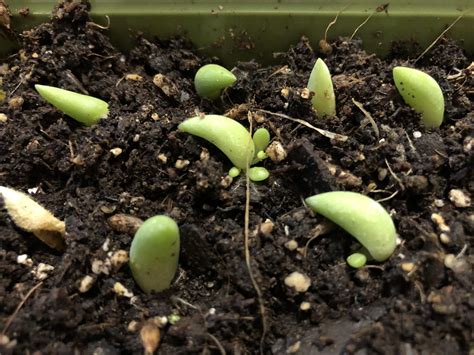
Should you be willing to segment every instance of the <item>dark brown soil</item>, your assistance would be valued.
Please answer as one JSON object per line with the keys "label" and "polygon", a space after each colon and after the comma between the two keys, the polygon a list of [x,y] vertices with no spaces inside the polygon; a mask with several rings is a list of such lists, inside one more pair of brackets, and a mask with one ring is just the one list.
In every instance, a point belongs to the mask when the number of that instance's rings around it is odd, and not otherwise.
{"label": "dark brown soil", "polygon": [[[431,74],[442,86],[446,101],[445,121],[439,130],[427,131],[419,124],[419,116],[404,104],[393,84],[391,70],[397,64],[413,65],[413,47],[398,44],[386,60],[364,52],[359,41],[336,40],[326,61],[334,77],[337,102],[337,118],[317,119],[302,91],[318,53],[304,39],[279,58],[279,65],[263,67],[256,63],[238,63],[233,70],[239,80],[215,102],[201,100],[194,92],[193,79],[196,69],[212,60],[198,56],[192,46],[182,39],[167,41],[138,39],[136,48],[126,55],[112,47],[105,32],[90,24],[85,4],[57,8],[51,21],[21,35],[22,49],[8,59],[2,85],[6,95],[0,109],[8,118],[0,124],[0,184],[24,191],[35,188],[34,198],[67,224],[67,249],[61,254],[15,226],[4,210],[0,214],[0,332],[11,319],[0,348],[1,354],[116,354],[143,353],[139,330],[147,320],[180,315],[178,323],[162,325],[159,354],[258,353],[262,332],[259,303],[245,264],[243,235],[246,179],[238,178],[228,185],[224,179],[231,165],[227,158],[209,143],[177,131],[177,123],[200,112],[232,115],[246,125],[248,110],[255,116],[253,127],[267,127],[288,152],[287,159],[277,164],[267,159],[264,165],[272,172],[266,182],[251,185],[250,228],[252,268],[263,296],[268,328],[263,345],[264,353],[467,354],[473,351],[474,296],[472,279],[474,220],[473,209],[457,207],[448,197],[452,188],[473,194],[474,81],[471,70],[463,70],[473,61],[453,41],[443,40],[415,66]],[[323,219],[303,207],[302,198],[331,189],[362,192],[376,199],[390,198],[381,203],[391,212],[401,240],[390,260],[355,271],[344,262],[356,242],[338,227],[310,242]],[[169,214],[179,223],[182,237],[179,277],[167,292],[146,296],[135,284],[128,267],[97,274],[91,269],[94,262],[106,260],[114,251],[129,248],[132,236],[108,225],[108,218],[121,212],[144,219],[157,214]],[[110,103],[110,116],[91,128],[83,127],[44,102],[33,88],[36,82],[97,96]],[[298,294],[284,285],[285,277],[296,270],[308,275],[312,284],[307,292]],[[304,120],[322,129],[349,136],[348,141],[332,140],[305,126],[268,111]],[[152,84],[153,75],[163,73],[175,87],[170,94]],[[360,102],[371,113],[381,133],[379,138],[352,100]],[[42,262],[55,267],[41,283],[31,270]],[[431,218],[433,213],[441,213],[450,229],[440,242],[441,229]],[[94,277],[91,290],[81,293],[77,287],[86,275]],[[133,298],[120,296],[113,290],[117,281],[134,294]],[[258,233],[258,225],[268,219],[275,224],[272,233]],[[16,258],[26,253],[34,266],[19,264]],[[37,285],[14,318],[10,318],[27,293]],[[458,256],[454,264],[445,263],[447,254]],[[295,240],[299,249],[291,251],[285,243]],[[178,159],[190,161],[184,168],[175,168]],[[143,80],[129,80],[128,74],[139,74]],[[122,153],[115,157],[109,150],[121,147]],[[300,310],[301,302],[309,302],[309,310]]]}

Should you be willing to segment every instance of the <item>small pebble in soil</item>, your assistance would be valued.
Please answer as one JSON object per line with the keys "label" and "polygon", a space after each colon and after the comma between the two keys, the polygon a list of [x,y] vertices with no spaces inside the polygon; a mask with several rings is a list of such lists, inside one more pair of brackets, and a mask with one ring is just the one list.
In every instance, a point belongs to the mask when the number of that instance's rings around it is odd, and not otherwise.
{"label": "small pebble in soil", "polygon": [[191,161],[187,160],[178,159],[175,164],[175,168],[178,169],[182,169],[186,167],[191,163],[189,162]]}
{"label": "small pebble in soil", "polygon": [[91,265],[92,272],[97,275],[101,274],[102,273],[106,275],[109,275],[110,271],[110,261],[107,259],[105,262],[101,260],[97,259],[93,259]]}
{"label": "small pebble in soil", "polygon": [[33,262],[31,258],[29,258],[27,254],[17,255],[17,263],[20,264],[25,265],[29,267],[31,267],[33,266]]}
{"label": "small pebble in soil", "polygon": [[288,348],[285,352],[291,354],[298,353],[301,347],[301,341],[297,341],[289,347]]}
{"label": "small pebble in soil", "polygon": [[114,205],[110,206],[102,206],[100,207],[100,211],[104,213],[105,214],[109,214],[113,213],[116,209],[116,206],[112,206]]}
{"label": "small pebble in soil", "polygon": [[307,291],[311,285],[311,279],[306,275],[296,271],[286,277],[284,281],[285,285],[289,287],[294,289],[295,291],[299,293],[303,293]]}
{"label": "small pebble in soil", "polygon": [[304,88],[301,92],[300,96],[304,99],[308,99],[310,96],[310,90],[308,88]]}
{"label": "small pebble in soil", "polygon": [[153,318],[153,320],[158,327],[163,328],[168,324],[168,318],[165,316],[157,316]]}
{"label": "small pebble in soil", "polygon": [[169,97],[176,96],[179,91],[177,87],[169,78],[162,74],[156,74],[153,79],[153,82],[165,95]]}
{"label": "small pebble in soil", "polygon": [[403,271],[408,273],[412,271],[415,267],[415,264],[412,262],[405,262],[401,264],[401,267]]}
{"label": "small pebble in soil", "polygon": [[447,254],[444,259],[444,263],[445,267],[452,270],[456,273],[461,273],[466,272],[468,271],[470,267],[465,258],[461,257],[457,257],[453,254]]}
{"label": "small pebble in soil", "polygon": [[287,153],[281,142],[277,141],[273,141],[268,147],[266,150],[266,153],[271,160],[276,163],[280,162],[286,159],[287,155]]}
{"label": "small pebble in soil", "polygon": [[267,236],[271,235],[272,232],[274,227],[274,223],[269,219],[266,219],[264,222],[259,225],[258,230],[262,235]]}
{"label": "small pebble in soil", "polygon": [[210,154],[208,150],[207,149],[203,148],[200,153],[200,159],[201,161],[205,161],[209,160]]}
{"label": "small pebble in soil", "polygon": [[439,238],[441,242],[442,243],[446,245],[450,243],[451,241],[451,240],[450,236],[446,233],[441,233],[439,237]]}
{"label": "small pebble in soil", "polygon": [[110,239],[108,238],[107,237],[102,245],[102,250],[106,252],[110,250],[109,249]]}
{"label": "small pebble in soil", "polygon": [[19,96],[15,96],[8,101],[8,105],[10,109],[14,109],[21,108],[22,104],[23,106],[24,101],[23,97]]}
{"label": "small pebble in soil", "polygon": [[85,275],[80,281],[78,289],[80,293],[85,293],[91,289],[95,281],[93,277],[89,275]]}
{"label": "small pebble in soil", "polygon": [[305,301],[301,303],[299,308],[300,308],[301,311],[307,311],[311,309],[311,304],[312,303],[308,302]]}
{"label": "small pebble in soil", "polygon": [[292,240],[285,242],[285,246],[288,250],[292,251],[297,249],[298,248],[298,244],[297,241],[293,240]]}
{"label": "small pebble in soil", "polygon": [[139,322],[135,320],[130,321],[130,322],[127,327],[127,331],[132,333],[137,331],[139,326]]}
{"label": "small pebble in soil", "polygon": [[128,251],[124,250],[118,250],[114,252],[110,258],[110,262],[115,271],[117,271],[125,264],[129,261]]}
{"label": "small pebble in soil", "polygon": [[0,346],[6,346],[10,341],[9,337],[4,334],[0,334]]}
{"label": "small pebble in soil", "polygon": [[453,189],[449,191],[449,198],[451,202],[453,202],[454,205],[459,208],[463,208],[470,207],[471,203],[471,199],[469,195],[463,191],[459,189]]}
{"label": "small pebble in soil", "polygon": [[113,290],[117,295],[129,298],[131,298],[134,296],[132,292],[127,289],[124,285],[119,282],[115,282],[114,287],[113,285]]}
{"label": "small pebble in soil", "polygon": [[379,168],[378,173],[378,177],[379,181],[383,181],[386,177],[388,173],[388,170],[384,168]]}
{"label": "small pebble in soil", "polygon": [[469,153],[471,152],[474,145],[474,138],[470,136],[468,136],[464,139],[463,148],[464,152]]}
{"label": "small pebble in soil", "polygon": [[31,195],[33,195],[37,193],[39,189],[39,187],[32,187],[32,188],[25,190]]}
{"label": "small pebble in soil", "polygon": [[55,268],[54,266],[43,263],[39,263],[38,266],[33,269],[32,272],[38,280],[45,280],[49,275]]}
{"label": "small pebble in soil", "polygon": [[418,137],[419,139],[422,135],[421,132],[417,131],[414,131],[413,133],[413,137],[417,139]]}
{"label": "small pebble in soil", "polygon": [[165,154],[161,153],[157,155],[156,159],[162,163],[165,164],[167,163],[167,156]]}
{"label": "small pebble in soil", "polygon": [[115,148],[110,149],[110,152],[116,157],[122,154],[123,150],[121,148],[117,147]]}
{"label": "small pebble in soil", "polygon": [[143,77],[138,74],[126,74],[125,77],[126,80],[135,81],[142,81],[143,79]]}
{"label": "small pebble in soil", "polygon": [[450,227],[446,224],[444,218],[440,215],[442,214],[434,213],[431,216],[431,220],[436,224],[440,231],[445,232],[450,232]]}
{"label": "small pebble in soil", "polygon": [[220,182],[220,186],[224,188],[224,189],[230,186],[233,180],[233,178],[231,176],[227,175],[223,177]]}
{"label": "small pebble in soil", "polygon": [[0,113],[0,122],[6,122],[8,119],[7,115],[3,113]]}
{"label": "small pebble in soil", "polygon": [[441,199],[435,199],[434,201],[434,205],[439,208],[443,207],[445,204],[443,200]]}

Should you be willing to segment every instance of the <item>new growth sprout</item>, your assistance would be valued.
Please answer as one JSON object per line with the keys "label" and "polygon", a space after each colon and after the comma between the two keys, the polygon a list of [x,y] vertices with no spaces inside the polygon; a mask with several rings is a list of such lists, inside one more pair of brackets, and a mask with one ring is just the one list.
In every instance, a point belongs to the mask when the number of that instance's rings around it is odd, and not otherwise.
{"label": "new growth sprout", "polygon": [[[228,172],[231,177],[239,176],[241,170],[246,170],[247,166],[254,164],[266,158],[265,150],[269,142],[270,136],[267,130],[262,128],[255,131],[253,138],[244,126],[232,119],[224,116],[216,115],[206,115],[193,117],[186,120],[179,125],[179,130],[202,138],[213,144],[223,152],[235,166]],[[262,167],[250,167],[248,171],[249,178],[253,181],[261,181],[266,179],[269,175],[268,171]]]}

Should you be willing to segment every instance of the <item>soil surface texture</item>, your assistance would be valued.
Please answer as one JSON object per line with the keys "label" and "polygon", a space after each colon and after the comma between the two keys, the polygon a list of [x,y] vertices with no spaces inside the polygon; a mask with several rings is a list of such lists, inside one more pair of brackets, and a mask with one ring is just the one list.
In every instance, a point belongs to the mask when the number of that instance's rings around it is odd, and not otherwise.
{"label": "soil surface texture", "polygon": [[[98,27],[89,19],[87,3],[69,2],[57,6],[50,21],[20,35],[21,49],[5,60],[1,70],[4,100],[0,103],[0,184],[26,193],[66,224],[65,249],[54,250],[15,224],[1,200],[0,221],[0,353],[6,354],[140,354],[146,349],[162,354],[320,354],[472,354],[474,311],[473,277],[474,216],[470,198],[473,194],[474,98],[473,60],[454,41],[442,39],[415,64],[414,59],[423,49],[407,43],[396,43],[386,59],[364,52],[360,40],[337,39],[332,42],[332,54],[322,55],[304,38],[285,53],[276,54],[276,66],[263,66],[255,62],[237,63],[232,70],[238,80],[213,102],[196,95],[192,78],[201,65],[220,62],[215,58],[205,58],[185,39],[153,40],[138,38],[134,49],[124,54],[110,43],[106,30]],[[359,246],[354,238],[304,206],[304,197],[331,190],[357,191],[379,201],[392,215],[399,236],[397,248],[389,260],[353,270],[344,260]],[[271,172],[268,180],[250,184],[248,244],[251,271],[260,292],[255,289],[247,267],[244,238],[246,195],[246,176],[231,179],[226,175],[232,166],[228,158],[210,143],[177,130],[178,123],[198,113],[225,114],[254,129],[265,127],[283,151],[260,164]],[[177,276],[169,290],[147,296],[134,282],[126,258],[139,219],[144,220],[159,213],[173,217],[180,227],[182,248]],[[398,65],[414,66],[432,75],[439,83],[445,96],[445,119],[440,129],[428,130],[422,126],[419,115],[406,105],[393,84],[392,69]],[[83,126],[44,101],[34,89],[34,84],[51,85],[101,98],[110,104],[109,117],[90,127]],[[332,74],[337,102],[337,117],[317,118],[305,87],[316,58],[323,57]],[[306,276],[311,282],[305,293],[285,285],[286,277],[296,271]],[[353,100],[363,105],[371,117],[370,121]]]}

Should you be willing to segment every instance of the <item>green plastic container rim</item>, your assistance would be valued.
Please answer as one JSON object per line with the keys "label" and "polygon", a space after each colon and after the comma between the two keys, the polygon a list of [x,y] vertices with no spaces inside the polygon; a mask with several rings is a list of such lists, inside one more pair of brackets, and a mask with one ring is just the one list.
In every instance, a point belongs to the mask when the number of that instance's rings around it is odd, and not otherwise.
{"label": "green plastic container rim", "polygon": [[[92,16],[95,22],[105,26],[110,18],[109,35],[113,43],[124,51],[131,48],[138,32],[148,37],[168,38],[177,35],[183,35],[189,38],[203,54],[219,56],[226,64],[254,58],[264,63],[272,61],[273,53],[285,51],[303,36],[308,37],[315,48],[324,35],[325,29],[340,11],[338,21],[329,29],[328,40],[340,36],[348,36],[381,5],[380,1],[365,0],[361,1],[299,0],[262,0],[258,1],[242,0],[233,1],[229,0],[147,0],[134,1],[128,0],[92,0]],[[437,38],[449,25],[458,20],[445,35],[458,40],[469,54],[474,53],[474,40],[471,27],[474,23],[474,0],[468,0],[397,0],[389,3],[386,11],[375,12],[356,34],[364,40],[364,47],[367,51],[383,55],[387,53],[393,40],[415,40],[424,48]],[[10,5],[13,31],[18,32],[48,20],[56,0],[16,0]],[[0,53],[3,57],[14,49],[15,43],[10,36],[0,39]],[[18,9],[29,8],[29,16],[19,16]]]}

